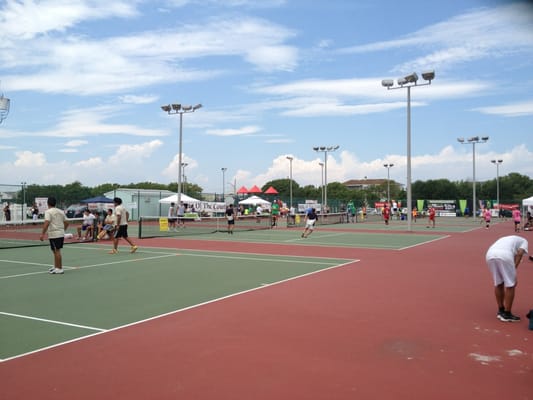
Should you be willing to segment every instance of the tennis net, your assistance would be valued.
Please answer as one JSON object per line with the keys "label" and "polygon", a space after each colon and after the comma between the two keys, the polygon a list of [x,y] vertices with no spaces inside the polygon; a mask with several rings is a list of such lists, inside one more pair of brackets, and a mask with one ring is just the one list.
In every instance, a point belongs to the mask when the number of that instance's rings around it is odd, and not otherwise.
{"label": "tennis net", "polygon": [[[40,236],[42,232],[44,220],[4,221],[0,222],[0,249],[5,248],[32,247],[30,246],[50,245],[46,234],[44,240],[40,242]],[[64,244],[79,242],[78,237],[78,227],[81,227],[83,218],[66,219],[70,224],[65,232]]]}
{"label": "tennis net", "polygon": [[[228,232],[228,222],[226,217],[209,217],[187,218],[181,218],[172,224],[167,217],[148,216],[144,216],[139,219],[138,232],[138,238],[169,237],[208,234],[219,232]],[[249,231],[270,229],[272,224],[270,215],[266,214],[258,218],[252,215],[238,216],[235,221],[233,232],[244,231]]]}

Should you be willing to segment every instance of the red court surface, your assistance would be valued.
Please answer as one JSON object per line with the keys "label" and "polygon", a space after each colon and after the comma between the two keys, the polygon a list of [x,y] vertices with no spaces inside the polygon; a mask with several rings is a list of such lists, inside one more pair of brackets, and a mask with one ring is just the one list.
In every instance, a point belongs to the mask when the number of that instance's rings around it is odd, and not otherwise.
{"label": "red court surface", "polygon": [[[448,238],[402,251],[267,245],[186,241],[175,241],[182,246],[219,250],[281,253],[354,258],[360,262],[289,281],[147,322],[8,361],[0,364],[0,399],[92,399],[210,399],[325,399],[485,399],[533,399],[533,331],[528,330],[527,318],[519,323],[503,323],[497,319],[491,279],[484,261],[484,252],[497,237],[513,234],[512,221],[486,229],[480,228],[468,233],[451,233]],[[525,259],[519,269],[519,283],[513,311],[523,317],[533,305],[533,264]],[[524,232],[524,238],[533,239],[533,232]]]}

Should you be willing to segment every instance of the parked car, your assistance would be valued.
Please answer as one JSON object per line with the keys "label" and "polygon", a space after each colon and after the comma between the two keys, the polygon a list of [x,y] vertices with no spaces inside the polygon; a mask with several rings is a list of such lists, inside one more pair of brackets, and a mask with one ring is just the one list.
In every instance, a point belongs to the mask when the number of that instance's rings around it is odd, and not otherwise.
{"label": "parked car", "polygon": [[65,213],[68,219],[69,218],[79,218],[83,217],[83,213],[86,208],[87,208],[86,205],[74,204],[75,205],[71,205],[66,209]]}

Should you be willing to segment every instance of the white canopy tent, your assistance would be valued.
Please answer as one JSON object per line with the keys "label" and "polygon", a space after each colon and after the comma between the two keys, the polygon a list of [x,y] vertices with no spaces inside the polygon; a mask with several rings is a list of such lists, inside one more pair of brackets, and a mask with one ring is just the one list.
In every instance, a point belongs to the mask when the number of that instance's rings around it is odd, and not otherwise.
{"label": "white canopy tent", "polygon": [[[173,203],[177,203],[178,201],[178,197],[177,193],[167,197],[159,200],[159,203],[168,204]],[[181,197],[181,201],[186,204],[190,204],[202,202],[200,200],[196,199],[193,198],[187,195],[182,193],[180,197]]]}
{"label": "white canopy tent", "polygon": [[533,196],[522,200],[522,203],[523,207],[533,207]]}
{"label": "white canopy tent", "polygon": [[253,195],[241,201],[239,201],[239,205],[259,205],[263,206],[270,207],[271,203],[268,201],[261,198],[257,196]]}

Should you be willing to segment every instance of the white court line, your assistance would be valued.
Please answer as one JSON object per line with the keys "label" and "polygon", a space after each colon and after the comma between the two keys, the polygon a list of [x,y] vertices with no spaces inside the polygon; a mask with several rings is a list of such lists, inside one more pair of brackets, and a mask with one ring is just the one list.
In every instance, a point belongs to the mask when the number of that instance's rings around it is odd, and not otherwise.
{"label": "white court line", "polygon": [[5,312],[0,311],[0,315],[12,316],[13,317],[32,320],[49,323],[67,326],[97,331],[100,332],[104,332],[107,330],[105,329],[104,329],[93,327],[82,325],[70,323],[59,321],[34,317],[24,315],[16,314]]}
{"label": "white court line", "polygon": [[[198,257],[217,258],[225,259],[240,260],[263,261],[271,262],[274,260],[271,258],[245,257],[225,256],[218,255],[186,254],[181,254],[184,256]],[[276,259],[275,262],[286,263],[293,263],[312,264],[316,264],[317,261],[296,260],[292,259]],[[322,260],[320,260],[321,263],[328,264]],[[306,257],[302,256],[302,258],[314,258],[312,257]],[[337,264],[331,263],[332,266]]]}
{"label": "white court line", "polygon": [[267,288],[271,286],[275,286],[294,280],[309,276],[333,269],[342,267],[354,263],[361,261],[356,259],[347,262],[304,274],[296,276],[272,283],[268,284],[262,283],[257,287],[207,301],[158,315],[138,321],[113,328],[103,331],[69,340],[29,352],[4,359],[0,359],[0,363],[8,361],[44,351],[50,349],[62,346],[68,344],[84,340],[99,335],[119,330],[138,325],[168,316],[197,308],[224,300]]}
{"label": "white court line", "polygon": [[[159,258],[170,257],[176,256],[176,253],[168,253],[162,255],[150,257],[132,259],[110,262],[88,265],[79,267],[65,266],[64,265],[64,269],[73,270],[77,270],[96,267],[103,266],[136,262],[141,261],[150,260]],[[47,274],[49,271],[40,271],[36,272],[4,276],[0,276],[0,280],[26,276],[32,275],[43,274]],[[50,264],[40,264],[28,262],[29,263],[14,261],[16,263],[31,265],[40,265],[49,267],[53,266]],[[9,260],[0,260],[1,261],[9,262],[13,262]]]}
{"label": "white court line", "polygon": [[448,238],[451,236],[449,235],[444,235],[444,236],[427,241],[426,241],[412,245],[397,249],[400,250],[400,251],[412,248],[430,243],[444,239]]}
{"label": "white court line", "polygon": [[[321,239],[327,237],[331,237],[344,236],[348,233],[344,232],[338,232],[340,233],[323,234],[319,233],[318,236]],[[282,242],[290,243],[288,242],[301,241],[306,238],[302,238],[301,235],[299,237],[285,240]]]}

